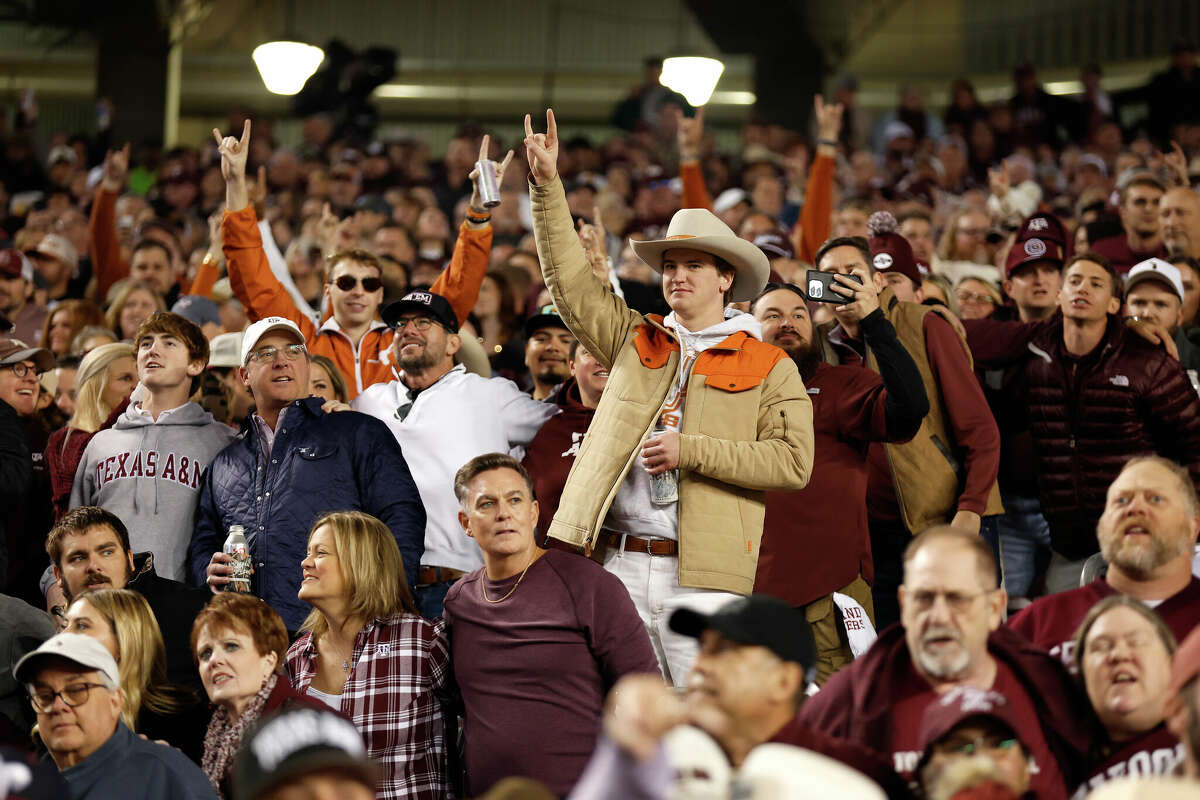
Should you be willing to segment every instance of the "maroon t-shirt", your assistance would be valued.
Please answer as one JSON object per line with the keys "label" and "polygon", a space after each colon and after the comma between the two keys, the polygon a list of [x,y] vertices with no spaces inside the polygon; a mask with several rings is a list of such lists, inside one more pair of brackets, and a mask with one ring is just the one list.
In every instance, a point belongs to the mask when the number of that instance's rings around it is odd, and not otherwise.
{"label": "maroon t-shirt", "polygon": [[815,459],[808,486],[798,492],[767,492],[765,519],[754,590],[780,598],[798,608],[844,587],[861,574],[870,584],[873,580],[865,498],[867,482],[866,457],[867,443],[886,438],[886,393],[880,375],[861,367],[821,364],[806,384],[813,408]]}
{"label": "maroon t-shirt", "polygon": [[[519,580],[519,574],[500,582],[488,580],[482,568],[460,579],[447,593],[444,615],[449,627],[453,670],[465,709],[465,754],[469,794],[479,796],[505,776],[529,776],[547,785],[557,796],[566,796],[580,776],[595,746],[605,694],[621,676],[633,673],[661,673],[644,626],[623,583],[598,564],[579,555],[551,549],[531,565],[512,595],[501,601]],[[481,582],[492,602],[484,601]]]}
{"label": "maroon t-shirt", "polygon": [[1088,779],[1076,791],[1074,797],[1080,800],[1090,792],[1106,782],[1126,777],[1163,776],[1172,774],[1184,757],[1184,745],[1177,740],[1164,725],[1160,724],[1137,738],[1112,751],[1109,755],[1090,767]]}
{"label": "maroon t-shirt", "polygon": [[1126,234],[1122,232],[1120,235],[1108,237],[1099,240],[1090,246],[1090,250],[1105,257],[1119,274],[1125,274],[1136,264],[1153,257],[1167,258],[1165,245],[1160,244],[1157,249],[1148,251],[1134,251],[1130,248]]}
{"label": "maroon t-shirt", "polygon": [[[1117,593],[1103,578],[1098,578],[1085,586],[1040,598],[1008,620],[1007,625],[1038,647],[1061,659],[1068,669],[1074,671],[1074,635],[1087,613],[1098,601]],[[1178,640],[1183,641],[1200,620],[1200,580],[1193,577],[1182,591],[1158,604],[1154,609],[1164,621]]]}
{"label": "maroon t-shirt", "polygon": [[[1067,795],[1064,779],[1056,760],[1045,739],[1037,709],[1013,672],[1007,665],[997,660],[997,674],[991,689],[1003,695],[1009,703],[1017,721],[1021,739],[1031,757],[1031,789],[1037,800],[1063,800]],[[924,714],[927,707],[937,699],[937,693],[909,666],[905,682],[909,691],[904,692],[893,704],[890,749],[893,759],[893,769],[904,778],[911,780],[922,753],[920,734]]]}

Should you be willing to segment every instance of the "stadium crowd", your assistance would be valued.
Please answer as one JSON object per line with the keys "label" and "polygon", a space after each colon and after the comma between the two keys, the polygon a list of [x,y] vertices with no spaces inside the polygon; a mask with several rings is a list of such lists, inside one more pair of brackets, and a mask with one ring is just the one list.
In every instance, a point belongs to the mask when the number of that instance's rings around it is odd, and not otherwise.
{"label": "stadium crowd", "polygon": [[305,118],[299,147],[278,145],[270,120],[236,113],[207,143],[165,150],[40,129],[33,107],[18,112],[0,153],[0,643],[0,750],[9,796],[160,798],[728,797],[800,780],[812,796],[1064,799],[1175,782],[1200,792],[1200,581],[1194,576],[1200,505],[1200,80],[1194,46],[1182,42],[1146,88],[1110,96],[1089,65],[1078,98],[1047,94],[1030,64],[1015,69],[1012,99],[985,106],[961,79],[940,116],[911,88],[877,120],[858,107],[852,78],[814,100],[811,132],[755,121],[742,126],[740,153],[721,152],[698,110],[657,84],[656,65],[614,112],[614,135],[600,142],[574,135],[549,111],[524,117],[525,138],[511,142],[468,122],[448,142],[366,137],[331,115]]}

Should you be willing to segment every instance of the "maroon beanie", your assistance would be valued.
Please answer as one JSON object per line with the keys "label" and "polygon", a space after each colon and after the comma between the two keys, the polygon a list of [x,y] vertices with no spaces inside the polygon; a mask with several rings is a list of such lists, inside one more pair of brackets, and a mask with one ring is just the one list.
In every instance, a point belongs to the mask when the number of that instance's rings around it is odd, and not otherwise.
{"label": "maroon beanie", "polygon": [[869,244],[874,270],[881,272],[893,271],[903,275],[911,279],[915,287],[920,288],[922,278],[909,243],[898,231],[898,224],[891,212],[881,211],[872,214],[868,220],[867,226],[870,235]]}

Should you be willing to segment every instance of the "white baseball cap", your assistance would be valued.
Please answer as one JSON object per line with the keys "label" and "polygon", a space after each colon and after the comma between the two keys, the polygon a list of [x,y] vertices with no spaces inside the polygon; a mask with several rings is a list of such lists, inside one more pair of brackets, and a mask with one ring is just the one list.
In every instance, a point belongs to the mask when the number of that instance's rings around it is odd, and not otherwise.
{"label": "white baseball cap", "polygon": [[240,352],[240,365],[244,366],[259,340],[268,333],[274,331],[282,331],[288,333],[298,344],[305,344],[305,337],[297,325],[292,321],[282,317],[272,316],[261,319],[247,327],[243,335]]}
{"label": "white baseball cap", "polygon": [[1132,290],[1136,284],[1149,280],[1154,280],[1169,287],[1182,302],[1184,298],[1184,291],[1181,272],[1177,267],[1159,258],[1150,258],[1133,266],[1126,277],[1126,291]]}
{"label": "white baseball cap", "polygon": [[35,677],[40,663],[50,656],[62,658],[101,672],[106,676],[114,687],[120,687],[118,666],[108,649],[96,639],[85,635],[73,633],[60,633],[43,642],[36,650],[27,654],[18,661],[12,672],[19,683],[30,683]]}
{"label": "white baseball cap", "polygon": [[237,367],[242,365],[240,358],[242,343],[244,336],[242,331],[221,334],[213,338],[210,342],[210,355],[208,367],[228,368]]}

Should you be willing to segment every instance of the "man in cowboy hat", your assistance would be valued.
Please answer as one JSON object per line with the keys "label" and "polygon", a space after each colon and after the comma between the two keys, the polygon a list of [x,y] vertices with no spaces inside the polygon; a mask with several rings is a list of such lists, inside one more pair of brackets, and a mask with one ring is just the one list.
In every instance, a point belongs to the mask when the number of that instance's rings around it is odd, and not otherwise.
{"label": "man in cowboy hat", "polygon": [[752,316],[725,310],[726,303],[751,300],[765,285],[769,270],[766,256],[705,209],[685,209],[674,214],[663,240],[632,243],[637,255],[662,276],[662,291],[671,312],[665,319],[632,311],[591,273],[572,222],[556,165],[559,142],[552,110],[547,112],[547,134],[534,134],[527,116],[525,144],[533,178],[530,191],[540,262],[560,316],[585,349],[609,369],[609,381],[566,484],[548,536],[596,554],[625,583],[645,624],[667,679],[681,686],[697,653],[696,641],[669,630],[667,620],[674,608],[689,607],[704,613],[752,590],[762,532],[765,490],[793,491],[807,484],[813,457],[812,409],[794,362],[780,349],[761,342],[761,326]]}

